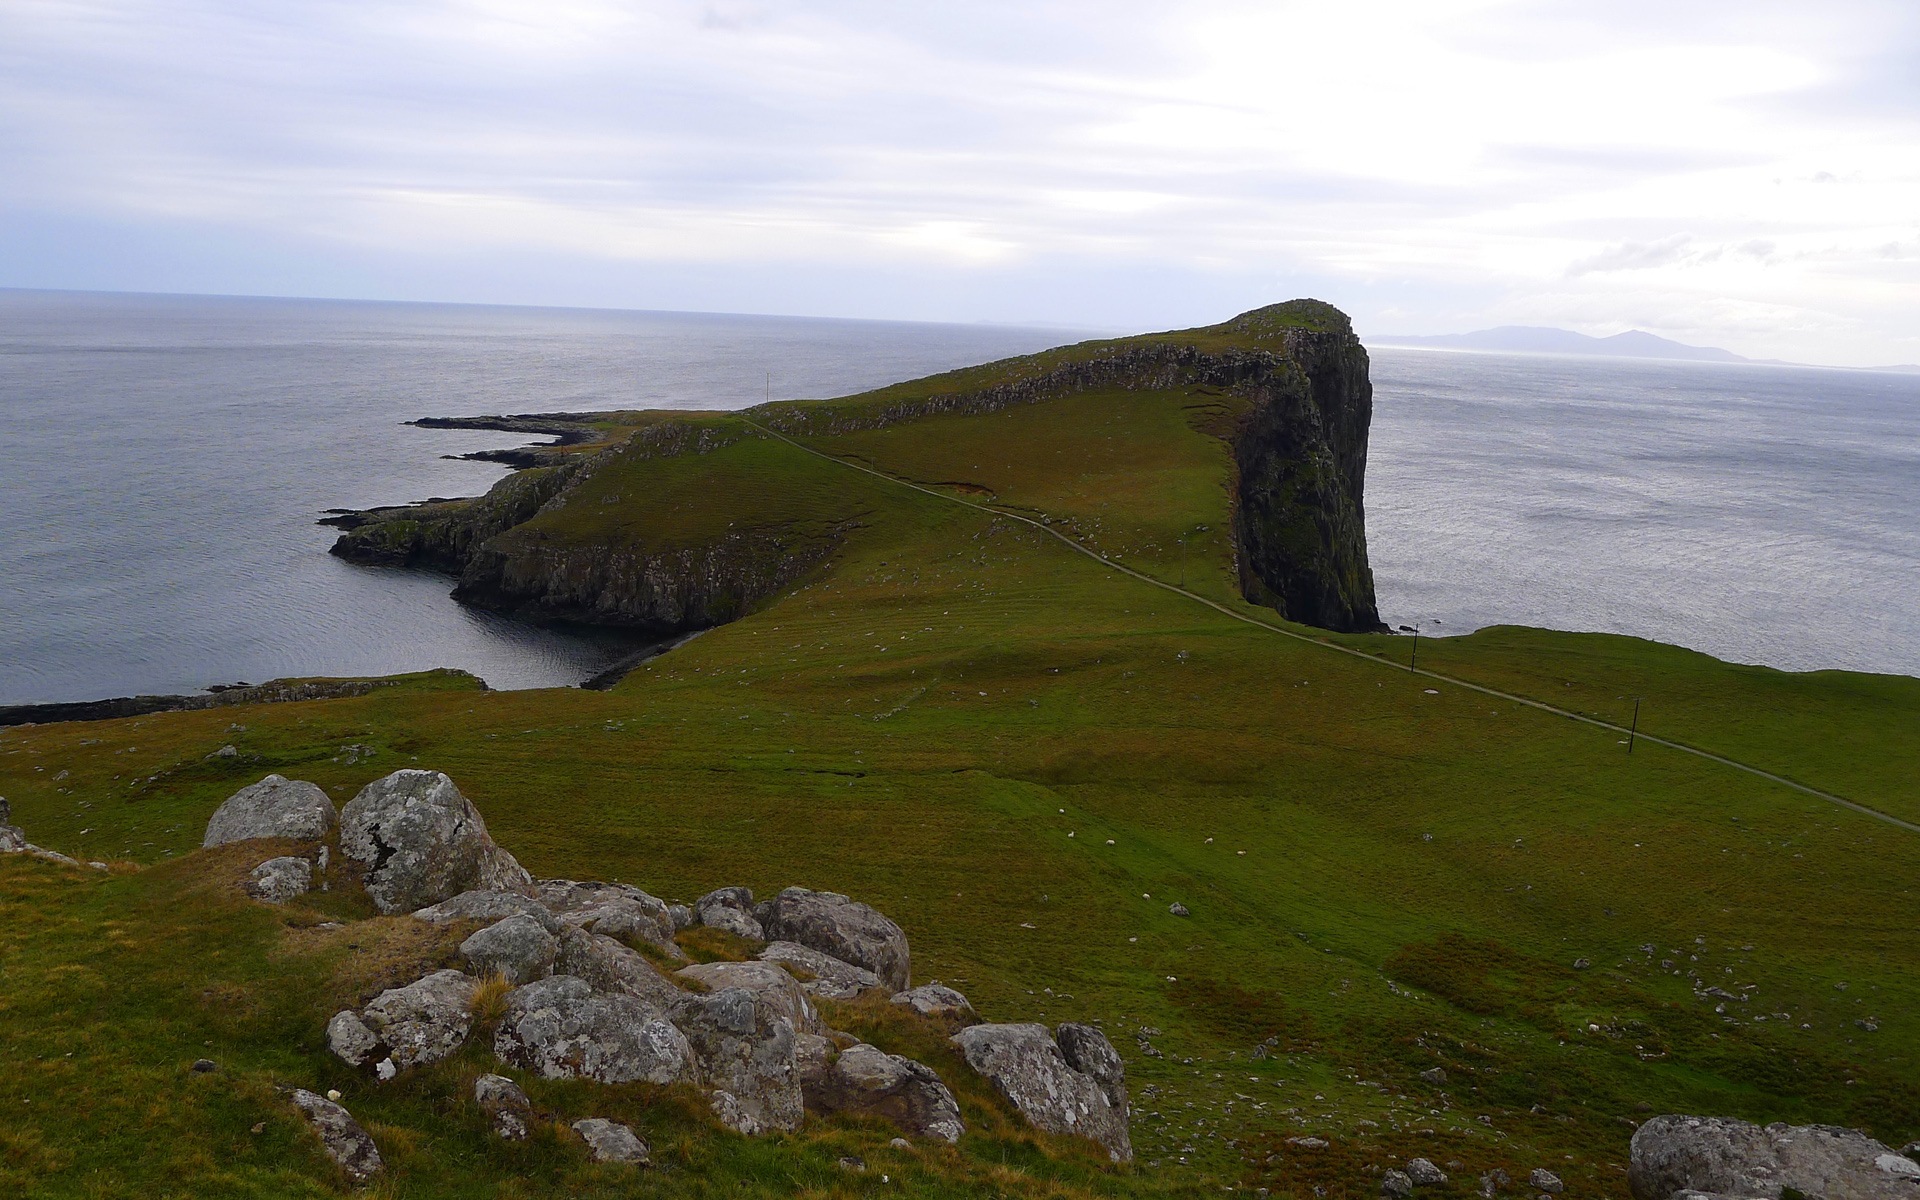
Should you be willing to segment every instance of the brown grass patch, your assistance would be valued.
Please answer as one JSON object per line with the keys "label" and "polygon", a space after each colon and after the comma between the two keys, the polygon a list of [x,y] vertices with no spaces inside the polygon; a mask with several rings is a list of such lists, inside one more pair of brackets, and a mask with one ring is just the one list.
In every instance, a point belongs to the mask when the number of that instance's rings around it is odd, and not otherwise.
{"label": "brown grass patch", "polygon": [[468,1009],[480,1031],[491,1032],[505,1016],[509,994],[514,986],[504,975],[495,974],[482,980],[469,1000]]}
{"label": "brown grass patch", "polygon": [[707,926],[692,926],[677,935],[675,941],[695,963],[723,961],[747,961],[766,944],[748,939],[724,930]]}

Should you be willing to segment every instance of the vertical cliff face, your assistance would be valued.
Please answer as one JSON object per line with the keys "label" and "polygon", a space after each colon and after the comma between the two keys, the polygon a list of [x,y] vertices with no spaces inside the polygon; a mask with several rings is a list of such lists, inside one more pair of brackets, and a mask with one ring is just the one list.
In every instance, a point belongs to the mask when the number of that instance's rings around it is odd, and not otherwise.
{"label": "vertical cliff face", "polygon": [[1249,600],[1274,607],[1291,620],[1339,631],[1371,631],[1381,629],[1365,538],[1363,491],[1372,400],[1367,353],[1350,330],[1300,331],[1289,337],[1287,360],[1249,390],[1253,403],[1233,441],[1238,476],[1234,518],[1242,590]]}

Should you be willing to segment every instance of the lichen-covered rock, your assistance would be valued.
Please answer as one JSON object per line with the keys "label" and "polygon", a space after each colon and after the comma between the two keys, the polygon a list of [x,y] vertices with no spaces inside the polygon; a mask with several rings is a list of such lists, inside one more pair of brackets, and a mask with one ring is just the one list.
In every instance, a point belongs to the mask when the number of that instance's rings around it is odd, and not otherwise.
{"label": "lichen-covered rock", "polygon": [[250,897],[267,903],[284,904],[308,892],[312,885],[313,868],[310,861],[303,857],[286,856],[270,859],[262,863],[251,872],[243,888]]}
{"label": "lichen-covered rock", "polygon": [[380,1040],[354,1010],[342,1010],[331,1018],[326,1028],[326,1039],[329,1049],[349,1065],[360,1067],[367,1065],[380,1047]]}
{"label": "lichen-covered rock", "polygon": [[589,1078],[605,1083],[646,1082],[664,1084],[693,1079],[697,1072],[687,1036],[652,1008],[633,996],[596,991],[578,977],[558,975],[520,987],[510,994],[506,1014],[495,1038],[495,1053],[502,1061],[549,1078]]}
{"label": "lichen-covered rock", "polygon": [[23,830],[15,826],[0,821],[0,853],[24,853],[29,845]]}
{"label": "lichen-covered rock", "polygon": [[724,1124],[750,1137],[772,1131],[798,1129],[804,1117],[804,1100],[797,1067],[795,1030],[776,1004],[760,993],[746,988],[730,987],[710,995],[695,997],[676,1017],[695,1050],[701,1080],[712,1090],[714,1111]]}
{"label": "lichen-covered rock", "polygon": [[891,1003],[904,1006],[924,1017],[956,1021],[966,1024],[977,1023],[978,1017],[967,998],[956,990],[946,986],[936,981],[893,995]]}
{"label": "lichen-covered rock", "polygon": [[1417,1157],[1407,1162],[1405,1169],[1405,1173],[1414,1185],[1423,1187],[1438,1186],[1446,1183],[1448,1177],[1438,1166],[1429,1159],[1422,1157]]}
{"label": "lichen-covered rock", "polygon": [[529,1137],[533,1114],[531,1104],[523,1089],[511,1079],[497,1074],[484,1074],[475,1081],[475,1101],[488,1116],[495,1135],[507,1140],[522,1141]]}
{"label": "lichen-covered rock", "polygon": [[845,1049],[822,1070],[807,1070],[804,1092],[807,1109],[824,1114],[847,1112],[883,1117],[910,1134],[956,1144],[965,1128],[953,1094],[932,1069],[916,1061],[862,1044]]}
{"label": "lichen-covered rock", "polygon": [[828,1037],[816,1034],[798,1033],[795,1040],[795,1052],[796,1072],[801,1083],[804,1097],[813,1085],[822,1080],[830,1069],[836,1052],[834,1044]]}
{"label": "lichen-covered rock", "polygon": [[562,923],[545,905],[529,896],[509,891],[487,890],[470,890],[442,902],[420,909],[412,914],[415,918],[437,924],[468,920],[492,923],[513,915],[526,915],[537,921],[549,933],[558,936],[563,928]]}
{"label": "lichen-covered rock", "polygon": [[1665,1200],[1686,1191],[1778,1199],[1786,1188],[1826,1200],[1914,1200],[1920,1196],[1920,1166],[1860,1131],[1831,1126],[1756,1125],[1732,1119],[1671,1115],[1651,1118],[1636,1131],[1630,1143],[1629,1186],[1638,1200]]}
{"label": "lichen-covered rock", "polygon": [[572,1128],[587,1144],[593,1161],[644,1166],[650,1163],[649,1147],[628,1126],[601,1118],[587,1118],[574,1123]]}
{"label": "lichen-covered rock", "polygon": [[1529,1185],[1536,1190],[1544,1193],[1557,1195],[1564,1190],[1564,1183],[1556,1174],[1543,1168],[1535,1168],[1529,1174]]}
{"label": "lichen-covered rock", "polygon": [[789,887],[755,911],[767,939],[795,942],[874,972],[892,991],[903,991],[911,987],[909,944],[900,926],[876,910],[841,894]]}
{"label": "lichen-covered rock", "polygon": [[356,1183],[364,1182],[383,1171],[383,1163],[377,1147],[371,1138],[343,1107],[323,1096],[301,1089],[294,1089],[290,1095],[291,1101],[306,1117],[321,1141],[326,1153]]}
{"label": "lichen-covered rock", "polygon": [[774,1005],[798,1033],[825,1034],[826,1028],[797,979],[782,967],[773,963],[755,961],[751,962],[717,962],[691,965],[675,972],[680,977],[697,981],[712,993],[731,987],[743,987],[758,993]]}
{"label": "lichen-covered rock", "polygon": [[693,906],[694,918],[702,925],[720,929],[757,942],[765,939],[765,932],[754,913],[753,895],[750,889],[736,886],[716,889],[701,897]]}
{"label": "lichen-covered rock", "polygon": [[669,1013],[688,1000],[688,995],[658,970],[646,957],[625,944],[605,935],[593,934],[571,926],[561,929],[555,972],[582,978],[596,990],[633,996],[658,1012]]}
{"label": "lichen-covered rock", "polygon": [[1390,1169],[1384,1172],[1379,1188],[1379,1194],[1392,1200],[1410,1200],[1413,1193],[1413,1183],[1408,1173],[1395,1169]]}
{"label": "lichen-covered rock", "polygon": [[684,956],[673,939],[674,931],[671,915],[665,902],[631,885],[563,880],[543,880],[538,883],[540,898],[562,922],[625,942],[645,941],[666,951],[675,958]]}
{"label": "lichen-covered rock", "polygon": [[867,969],[791,941],[775,941],[763,948],[756,956],[760,961],[793,966],[813,978],[801,981],[801,987],[812,995],[834,1000],[853,1000],[866,992],[884,987],[880,977]]}
{"label": "lichen-covered rock", "polygon": [[465,1042],[473,1024],[470,1006],[478,982],[467,974],[451,969],[438,971],[404,987],[383,992],[361,1010],[359,1019],[387,1052],[395,1071],[435,1063],[454,1054]]}
{"label": "lichen-covered rock", "polygon": [[1119,1116],[1123,1127],[1129,1122],[1129,1099],[1125,1079],[1124,1062],[1105,1034],[1098,1027],[1077,1023],[1063,1023],[1055,1030],[1055,1041],[1069,1066],[1094,1080]]}
{"label": "lichen-covered rock", "polygon": [[507,917],[471,935],[458,948],[473,974],[484,977],[497,975],[514,984],[526,983],[552,974],[560,942],[532,916],[523,913]]}
{"label": "lichen-covered rock", "polygon": [[1132,1160],[1126,1110],[1114,1107],[1099,1080],[1070,1066],[1060,1046],[1042,1024],[975,1025],[962,1030],[951,1039],[973,1069],[982,1075],[1032,1124],[1043,1131],[1088,1137],[1106,1148],[1115,1162]]}
{"label": "lichen-covered rock", "polygon": [[511,855],[494,843],[478,811],[446,775],[433,771],[404,769],[368,784],[341,813],[341,850],[366,870],[366,891],[383,914],[413,912],[473,890],[500,890],[533,895],[531,878]]}
{"label": "lichen-covered rock", "polygon": [[332,834],[338,819],[333,803],[318,786],[310,782],[287,779],[277,774],[268,774],[264,779],[235,793],[221,805],[209,821],[202,847],[212,847],[239,841],[272,838],[284,838],[299,841],[323,841]]}
{"label": "lichen-covered rock", "polygon": [[668,912],[673,929],[676,934],[696,924],[696,919],[691,908],[685,904],[673,903],[668,905]]}

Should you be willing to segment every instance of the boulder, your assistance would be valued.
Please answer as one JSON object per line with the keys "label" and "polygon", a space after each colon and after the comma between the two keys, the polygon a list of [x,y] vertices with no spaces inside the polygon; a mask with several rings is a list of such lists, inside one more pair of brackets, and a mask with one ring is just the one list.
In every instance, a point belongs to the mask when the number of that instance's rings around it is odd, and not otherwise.
{"label": "boulder", "polygon": [[668,905],[668,913],[674,930],[676,934],[697,923],[690,907],[684,904],[673,903]]}
{"label": "boulder", "polygon": [[559,938],[559,952],[555,967],[556,972],[581,978],[596,990],[634,996],[659,1014],[669,1014],[688,999],[688,995],[665,976],[643,955],[613,938],[564,926]]}
{"label": "boulder", "polygon": [[586,1078],[605,1083],[646,1082],[664,1084],[695,1078],[695,1065],[687,1037],[653,1009],[628,994],[597,992],[585,981],[574,976],[558,975],[515,989],[509,996],[507,1011],[495,1039],[495,1054],[504,1062],[549,1078]]}
{"label": "boulder", "polygon": [[731,987],[743,987],[758,993],[775,1006],[797,1033],[824,1035],[826,1028],[797,979],[782,967],[773,963],[755,961],[751,962],[718,962],[692,965],[676,972],[676,976],[697,981],[712,993]]}
{"label": "boulder", "polygon": [[963,1024],[978,1023],[978,1017],[967,998],[956,990],[946,986],[937,981],[895,994],[890,1003],[904,1006],[924,1017],[953,1020]]}
{"label": "boulder", "polygon": [[911,987],[909,946],[901,927],[874,909],[840,894],[789,887],[755,911],[769,941],[789,940],[874,972],[893,992],[903,991]]}
{"label": "boulder", "polygon": [[798,1129],[804,1117],[804,1101],[796,1060],[796,1033],[780,1007],[761,993],[744,987],[729,987],[707,996],[696,996],[677,1018],[692,1044],[698,1062],[701,1081],[711,1089],[714,1113],[725,1124],[748,1137],[772,1131]]}
{"label": "boulder", "polygon": [[544,879],[537,884],[542,901],[564,923],[630,943],[646,941],[677,957],[685,957],[673,939],[675,933],[667,904],[645,892],[629,885]]}
{"label": "boulder", "polygon": [[1530,1172],[1529,1179],[1530,1186],[1540,1192],[1550,1194],[1560,1194],[1564,1189],[1564,1183],[1556,1174],[1543,1168],[1536,1168]]}
{"label": "boulder", "polygon": [[245,840],[283,838],[306,842],[324,841],[332,834],[338,821],[334,805],[321,788],[310,782],[287,779],[277,774],[268,774],[264,779],[235,793],[215,811],[206,829],[202,847],[212,847]]}
{"label": "boulder", "polygon": [[294,1089],[290,1094],[291,1101],[306,1117],[321,1141],[326,1152],[355,1183],[364,1182],[382,1171],[383,1165],[378,1149],[371,1138],[343,1107],[327,1098],[303,1089]]}
{"label": "boulder", "polygon": [[796,1033],[795,1049],[796,1071],[801,1082],[804,1096],[817,1083],[824,1078],[831,1067],[835,1052],[834,1043],[827,1037],[815,1034]]}
{"label": "boulder", "polygon": [[394,1071],[430,1064],[452,1056],[465,1042],[474,1022],[469,1006],[478,984],[475,979],[456,970],[439,970],[407,986],[383,992],[363,1008],[358,1019],[386,1051]]}
{"label": "boulder", "polygon": [[1104,1147],[1115,1162],[1132,1160],[1126,1110],[1115,1108],[1101,1082],[1071,1066],[1057,1041],[1040,1024],[990,1024],[965,1028],[951,1039],[973,1069],[989,1080],[1000,1094],[1033,1125],[1042,1131],[1088,1137]]}
{"label": "boulder", "polygon": [[523,1089],[511,1079],[497,1074],[484,1074],[475,1081],[475,1101],[489,1117],[494,1134],[506,1140],[523,1141],[529,1137],[533,1115],[532,1106]]}
{"label": "boulder", "polygon": [[789,965],[813,977],[801,983],[802,989],[813,995],[835,1000],[851,1000],[870,990],[881,988],[883,984],[879,977],[871,971],[791,941],[774,941],[755,956],[761,961]]}
{"label": "boulder", "polygon": [[699,924],[723,930],[754,941],[765,940],[766,934],[760,922],[754,915],[754,902],[751,890],[744,887],[722,887],[706,894],[693,904],[694,918]]}
{"label": "boulder", "polygon": [[29,845],[23,830],[15,826],[0,821],[0,853],[24,853]]}
{"label": "boulder", "polygon": [[267,903],[284,904],[308,892],[312,887],[313,869],[311,862],[304,857],[287,856],[273,858],[262,863],[251,872],[244,889],[250,897]]}
{"label": "boulder", "polygon": [[1390,1169],[1384,1172],[1379,1189],[1380,1194],[1393,1200],[1409,1200],[1413,1193],[1413,1183],[1408,1173],[1398,1170]]}
{"label": "boulder", "polygon": [[526,915],[537,921],[549,933],[558,936],[563,928],[562,923],[544,904],[528,896],[509,891],[487,890],[471,890],[412,913],[415,918],[437,924],[446,924],[458,921],[478,921],[491,924],[509,916]]}
{"label": "boulder", "polygon": [[342,1010],[331,1018],[326,1028],[326,1041],[331,1051],[351,1066],[362,1067],[372,1060],[380,1046],[380,1040],[353,1010]]}
{"label": "boulder", "polygon": [[1670,1115],[1656,1117],[1642,1124],[1630,1142],[1629,1186],[1638,1200],[1667,1200],[1684,1190],[1776,1199],[1787,1189],[1827,1200],[1913,1200],[1920,1195],[1920,1166],[1860,1131],[1831,1126],[1756,1125],[1732,1119]]}
{"label": "boulder", "polygon": [[515,859],[493,842],[478,811],[444,773],[406,768],[368,784],[341,813],[341,851],[364,868],[367,891],[382,914],[412,912],[476,889],[533,893],[531,878]]}
{"label": "boulder", "polygon": [[1447,1182],[1447,1175],[1431,1160],[1424,1158],[1416,1158],[1406,1163],[1405,1172],[1414,1185],[1424,1187],[1441,1185]]}
{"label": "boulder", "polygon": [[530,915],[522,913],[507,917],[471,935],[461,943],[459,949],[473,974],[484,977],[497,975],[514,984],[526,983],[552,974],[559,948],[559,940]]}
{"label": "boulder", "polygon": [[601,1118],[587,1118],[574,1123],[572,1127],[588,1146],[592,1160],[596,1162],[624,1163],[641,1166],[650,1165],[649,1148],[628,1126]]}
{"label": "boulder", "polygon": [[1130,1118],[1129,1103],[1123,1061],[1104,1033],[1095,1026],[1077,1023],[1064,1023],[1056,1028],[1055,1041],[1068,1065],[1074,1070],[1094,1080],[1119,1118],[1122,1128],[1126,1127]]}
{"label": "boulder", "polygon": [[909,1134],[956,1144],[965,1129],[955,1097],[932,1069],[914,1060],[859,1044],[844,1051],[803,1087],[807,1109],[824,1114],[847,1112],[884,1117]]}

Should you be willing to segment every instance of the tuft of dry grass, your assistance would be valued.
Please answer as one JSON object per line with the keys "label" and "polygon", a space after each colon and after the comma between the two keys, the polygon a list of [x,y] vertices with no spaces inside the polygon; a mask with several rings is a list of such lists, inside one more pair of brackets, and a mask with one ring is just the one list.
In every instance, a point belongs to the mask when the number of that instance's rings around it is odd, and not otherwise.
{"label": "tuft of dry grass", "polygon": [[468,1002],[468,1008],[478,1030],[490,1032],[504,1019],[509,996],[515,985],[504,976],[496,973],[482,980]]}
{"label": "tuft of dry grass", "polygon": [[695,963],[723,961],[746,961],[766,945],[717,928],[706,926],[693,926],[676,935],[675,941]]}

